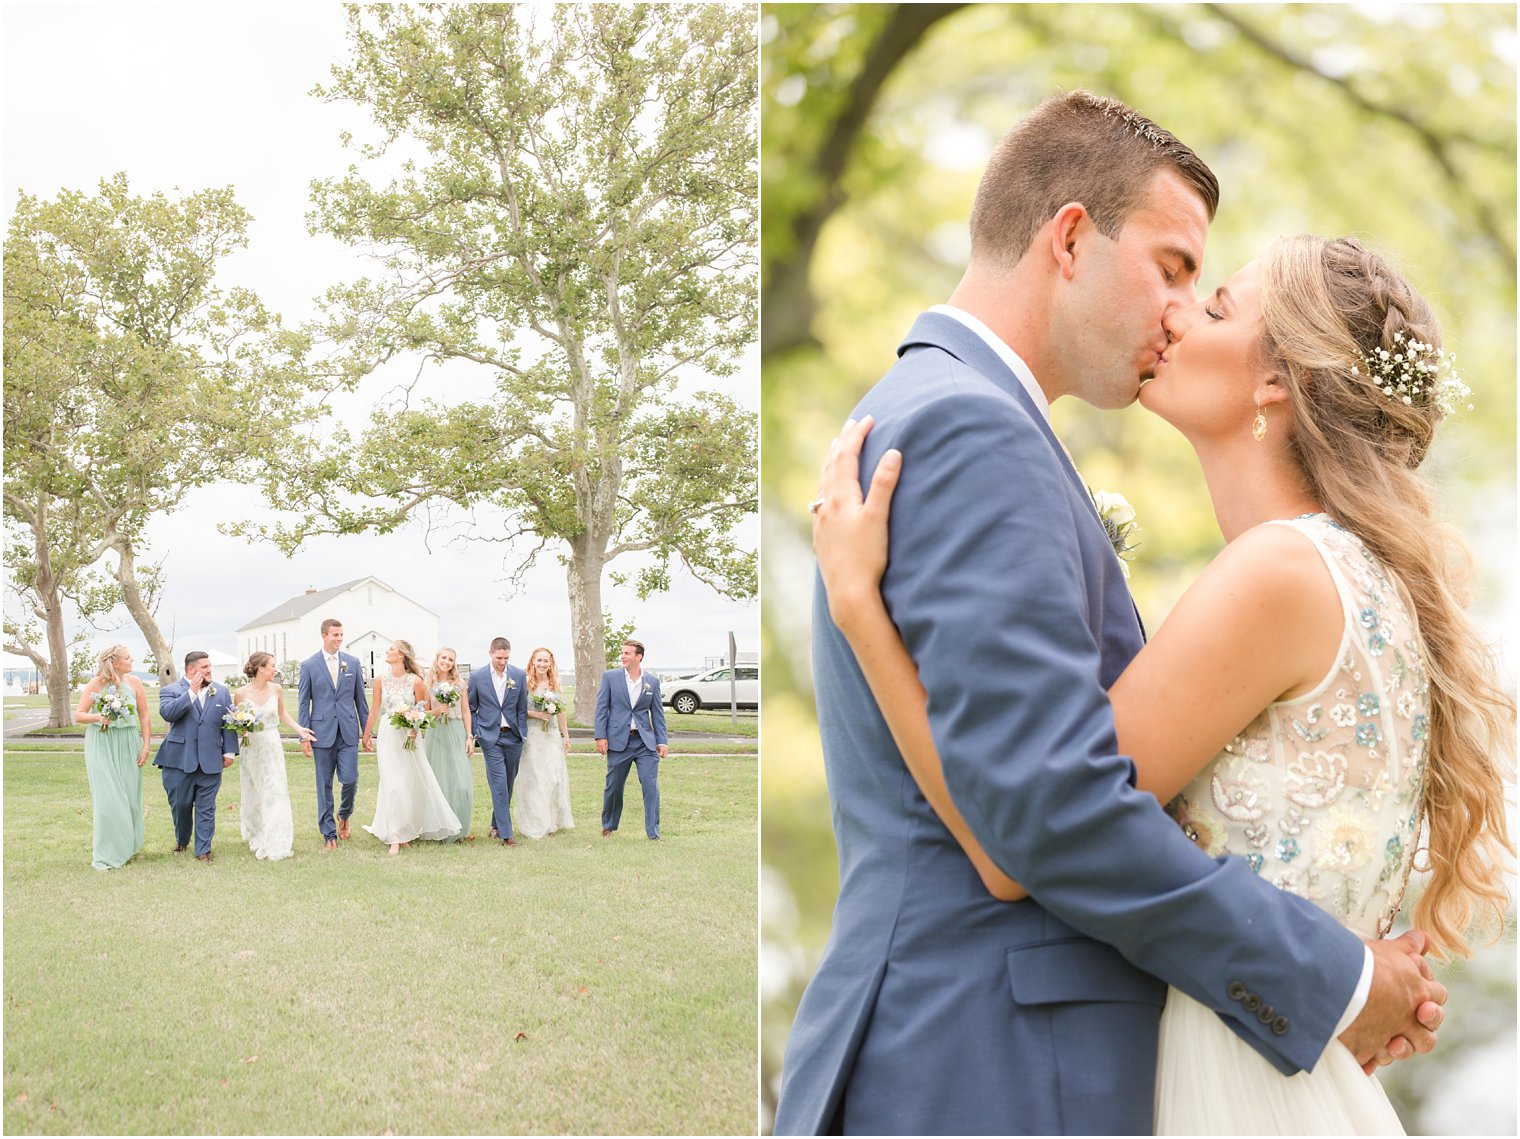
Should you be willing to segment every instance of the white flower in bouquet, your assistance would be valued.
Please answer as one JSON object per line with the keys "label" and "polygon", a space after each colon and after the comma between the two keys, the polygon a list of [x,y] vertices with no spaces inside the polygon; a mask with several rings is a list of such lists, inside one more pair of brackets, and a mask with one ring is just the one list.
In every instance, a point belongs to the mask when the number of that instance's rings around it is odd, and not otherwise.
{"label": "white flower in bouquet", "polygon": [[223,715],[223,724],[237,733],[240,741],[245,741],[251,733],[262,729],[266,726],[259,718],[257,711],[249,701],[243,701]]}
{"label": "white flower in bouquet", "polygon": [[102,717],[101,728],[108,727],[126,718],[137,715],[135,705],[130,696],[122,692],[116,686],[112,685],[103,689],[92,701],[91,711]]}
{"label": "white flower in bouquet", "polygon": [[451,682],[439,682],[432,687],[431,694],[434,701],[444,707],[441,716],[446,717],[450,711],[460,703],[461,693],[458,684]]}
{"label": "white flower in bouquet", "polygon": [[545,713],[551,718],[542,721],[542,731],[549,732],[553,718],[559,714],[563,706],[559,695],[549,690],[545,689],[531,694],[532,703],[536,709]]}
{"label": "white flower in bouquet", "polygon": [[437,722],[426,710],[422,703],[418,702],[408,707],[399,708],[389,716],[388,721],[392,726],[408,733],[404,742],[404,749],[409,750],[416,750],[416,733],[425,731]]}

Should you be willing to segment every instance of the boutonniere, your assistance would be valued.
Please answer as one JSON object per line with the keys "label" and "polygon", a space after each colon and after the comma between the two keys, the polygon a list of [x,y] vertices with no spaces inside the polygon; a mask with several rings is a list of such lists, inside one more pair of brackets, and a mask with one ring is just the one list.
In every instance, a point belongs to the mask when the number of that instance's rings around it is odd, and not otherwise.
{"label": "boutonniere", "polygon": [[1133,558],[1133,551],[1138,544],[1134,539],[1140,530],[1133,507],[1121,494],[1104,491],[1091,492],[1095,508],[1118,558],[1125,578],[1130,576],[1128,562]]}
{"label": "boutonniere", "polygon": [[349,667],[346,661],[345,661],[340,658],[338,668],[340,674],[347,674],[349,671]]}
{"label": "boutonniere", "polygon": [[515,680],[509,676],[506,680],[505,684],[505,688],[510,690],[516,688]]}
{"label": "boutonniere", "polygon": [[642,690],[643,694],[652,694],[652,687],[647,683],[645,683]]}

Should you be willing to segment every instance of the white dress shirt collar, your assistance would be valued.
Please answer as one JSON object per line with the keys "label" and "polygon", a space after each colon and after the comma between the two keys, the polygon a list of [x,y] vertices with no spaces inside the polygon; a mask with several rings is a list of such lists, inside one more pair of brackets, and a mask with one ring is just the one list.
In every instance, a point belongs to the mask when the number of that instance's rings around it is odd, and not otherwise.
{"label": "white dress shirt collar", "polygon": [[984,341],[1010,369],[1028,393],[1048,425],[1051,419],[1049,402],[1028,365],[980,319],[960,308],[947,304],[935,304],[928,311],[947,316],[958,321]]}

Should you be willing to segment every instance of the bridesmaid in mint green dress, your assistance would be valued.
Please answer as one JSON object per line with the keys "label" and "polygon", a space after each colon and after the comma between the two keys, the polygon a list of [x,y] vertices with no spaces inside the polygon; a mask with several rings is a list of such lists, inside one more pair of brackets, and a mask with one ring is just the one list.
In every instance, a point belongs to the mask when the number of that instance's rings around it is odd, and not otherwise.
{"label": "bridesmaid in mint green dress", "polygon": [[86,724],[85,741],[86,770],[93,802],[93,868],[107,870],[121,867],[145,845],[141,769],[148,757],[150,746],[150,721],[143,685],[130,672],[133,662],[128,647],[115,643],[99,655],[96,673],[84,688],[74,720]]}
{"label": "bridesmaid in mint green dress", "polygon": [[[460,821],[462,830],[447,841],[456,841],[470,832],[474,793],[474,784],[471,760],[474,744],[468,701],[465,697],[465,686],[457,670],[457,655],[451,648],[443,647],[438,650],[425,678],[429,694],[428,711],[444,718],[426,734],[426,754],[435,776],[451,808]],[[439,700],[436,691],[442,685],[452,685],[459,695],[458,701],[450,706]]]}

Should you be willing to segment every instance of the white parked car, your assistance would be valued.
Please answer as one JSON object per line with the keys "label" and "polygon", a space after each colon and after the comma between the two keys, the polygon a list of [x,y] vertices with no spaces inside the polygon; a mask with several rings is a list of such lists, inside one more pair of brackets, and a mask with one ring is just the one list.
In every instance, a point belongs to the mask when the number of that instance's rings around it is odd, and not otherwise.
{"label": "white parked car", "polygon": [[677,713],[690,714],[704,707],[730,707],[731,700],[735,700],[738,708],[759,708],[759,668],[755,665],[737,665],[737,676],[731,681],[732,670],[727,666],[716,668],[687,679],[669,682],[663,693],[663,702]]}

